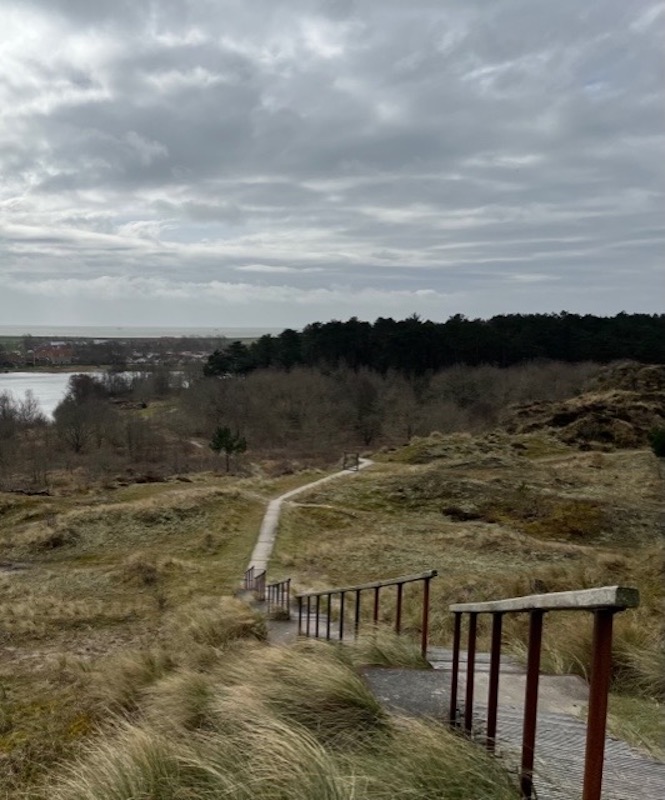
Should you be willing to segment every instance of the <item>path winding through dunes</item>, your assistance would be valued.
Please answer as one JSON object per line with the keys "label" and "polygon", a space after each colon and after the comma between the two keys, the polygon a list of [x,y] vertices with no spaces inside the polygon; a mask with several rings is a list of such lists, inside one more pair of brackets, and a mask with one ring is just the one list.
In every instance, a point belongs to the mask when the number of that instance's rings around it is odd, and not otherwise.
{"label": "path winding through dunes", "polygon": [[247,568],[254,568],[257,573],[266,570],[273,549],[278,527],[279,519],[283,502],[288,500],[297,495],[337,478],[356,475],[359,471],[370,466],[374,463],[369,459],[361,458],[357,469],[344,469],[310,483],[304,485],[285,493],[270,501],[262,521],[257,541]]}
{"label": "path winding through dunes", "polygon": [[[580,800],[587,733],[582,711],[588,702],[588,687],[582,679],[573,675],[552,676],[542,674],[541,681],[536,733],[536,759],[534,775],[538,800]],[[363,677],[385,709],[394,712],[443,720],[447,718],[450,692],[452,653],[445,648],[429,647],[427,657],[434,669],[364,668]],[[602,800],[665,800],[665,763],[609,735],[606,744]],[[497,750],[507,769],[517,773],[523,733],[523,699],[525,692],[525,671],[523,665],[502,656],[498,715]],[[266,570],[273,549],[283,502],[338,477],[355,475],[357,470],[343,470],[290,491],[269,502],[249,565],[258,572]],[[487,695],[490,653],[476,653],[476,669],[474,673],[474,695],[479,699],[474,708],[474,730],[481,738],[486,726],[487,708],[482,699]],[[269,620],[269,641],[280,644],[292,643],[299,636],[299,626],[296,620]],[[308,605],[301,620],[303,630],[315,632],[313,638],[323,638],[327,620],[311,612]],[[465,670],[461,669],[458,698],[465,697]],[[339,630],[333,622],[330,636],[337,640]],[[374,463],[362,458],[360,470]],[[461,652],[461,662],[465,663],[467,653]]]}

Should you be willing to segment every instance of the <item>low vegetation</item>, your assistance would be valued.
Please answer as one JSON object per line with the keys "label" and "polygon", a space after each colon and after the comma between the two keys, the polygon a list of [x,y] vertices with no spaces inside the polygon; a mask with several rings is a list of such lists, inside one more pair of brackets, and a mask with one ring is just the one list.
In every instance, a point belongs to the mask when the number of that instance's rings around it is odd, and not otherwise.
{"label": "low vegetation", "polygon": [[[286,505],[270,577],[293,577],[295,590],[323,588],[436,568],[430,625],[433,643],[450,642],[448,603],[620,583],[639,587],[643,604],[616,618],[614,690],[610,720],[615,730],[657,749],[665,690],[663,651],[663,465],[645,443],[653,408],[618,395],[625,416],[618,433],[645,439],[640,448],[625,449],[608,438],[607,406],[571,400],[560,428],[550,424],[561,410],[545,404],[579,392],[588,377],[604,378],[594,365],[533,364],[507,369],[457,367],[421,378],[347,370],[256,370],[245,378],[203,380],[141,406],[116,404],[84,380],[71,389],[83,393],[73,416],[48,425],[29,404],[0,403],[0,506],[0,757],[6,798],[235,798],[334,798],[509,797],[514,789],[486,760],[434,725],[385,716],[353,670],[358,664],[423,666],[419,656],[401,640],[375,635],[363,637],[351,652],[305,644],[293,650],[267,647],[264,623],[244,606],[218,597],[236,587],[250,556],[267,499],[321,476],[303,465],[331,463],[346,446],[372,445],[376,465],[347,480],[326,484]],[[544,668],[587,675],[591,625],[576,615],[558,614],[546,619]],[[229,474],[207,445],[219,426],[247,440],[247,454],[229,453]],[[405,589],[403,629],[417,638],[421,628],[418,588]],[[520,617],[506,620],[506,642],[515,655],[523,652],[527,626]],[[510,401],[527,404],[509,418],[510,431],[495,428]],[[394,598],[382,594],[381,622],[394,623]],[[539,424],[531,426],[527,406],[537,400]],[[69,426],[82,419],[86,427],[81,442]],[[625,373],[632,387],[648,374]],[[595,437],[580,445],[579,434],[591,430]],[[364,607],[366,632],[371,609]]]}
{"label": "low vegetation", "polygon": [[[24,786],[65,756],[69,756],[107,715],[90,694],[82,691],[75,663],[91,664],[103,659],[119,660],[120,668],[111,667],[102,685],[110,691],[118,679],[126,684],[120,695],[130,699],[145,683],[169,670],[168,650],[158,650],[162,636],[178,642],[177,630],[183,632],[192,655],[221,636],[201,598],[234,590],[248,562],[267,499],[293,486],[293,475],[276,481],[215,476],[209,473],[193,477],[189,482],[173,481],[44,496],[0,495],[0,640],[0,750],[3,772],[12,787]],[[144,654],[129,672],[122,667],[126,652],[140,649]],[[193,602],[203,602],[193,622],[188,616]]]}
{"label": "low vegetation", "polygon": [[665,458],[665,427],[654,427],[649,432],[649,443],[655,455],[660,458]]}
{"label": "low vegetation", "polygon": [[[267,646],[262,619],[237,600],[214,598],[179,611],[154,652],[127,652],[119,659],[69,666],[73,720],[57,756],[69,761],[30,783],[29,796],[35,800],[123,800],[135,798],[210,800],[221,797],[242,800],[259,797],[289,800],[387,800],[394,797],[457,800],[507,800],[515,797],[515,786],[501,767],[481,751],[435,723],[387,715],[353,667],[353,661],[363,661],[363,650],[344,650],[320,643],[302,643],[291,648]],[[384,653],[392,646],[385,641]]]}

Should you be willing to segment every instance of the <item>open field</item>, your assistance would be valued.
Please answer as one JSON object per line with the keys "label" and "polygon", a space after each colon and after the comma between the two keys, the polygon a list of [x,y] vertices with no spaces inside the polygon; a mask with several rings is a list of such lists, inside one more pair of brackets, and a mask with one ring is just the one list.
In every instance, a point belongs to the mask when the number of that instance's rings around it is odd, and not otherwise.
{"label": "open field", "polygon": [[91,663],[137,649],[147,653],[160,647],[169,620],[182,607],[199,599],[234,591],[248,563],[267,499],[316,477],[306,473],[273,480],[219,476],[209,473],[182,480],[76,491],[72,486],[60,495],[30,496],[2,493],[0,499],[0,751],[3,767],[17,786],[31,780],[54,761],[76,749],[99,721],[99,708],[80,686],[74,664]]}

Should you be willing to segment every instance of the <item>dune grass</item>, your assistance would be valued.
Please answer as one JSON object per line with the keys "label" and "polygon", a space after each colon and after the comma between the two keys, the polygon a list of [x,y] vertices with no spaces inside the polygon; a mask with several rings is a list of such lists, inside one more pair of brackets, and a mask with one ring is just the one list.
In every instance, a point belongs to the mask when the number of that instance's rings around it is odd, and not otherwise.
{"label": "dune grass", "polygon": [[615,693],[610,696],[608,714],[608,729],[611,735],[621,738],[640,748],[644,749],[657,758],[665,761],[665,710],[662,703],[650,698],[627,695],[620,695]]}
{"label": "dune grass", "polygon": [[[227,477],[204,474],[183,481],[66,491],[48,496],[28,496],[0,493],[0,566],[0,617],[0,644],[4,650],[0,666],[0,760],[8,787],[28,785],[55,762],[77,750],[106,713],[103,693],[93,689],[74,663],[91,664],[106,658],[119,661],[119,669],[111,668],[104,682],[107,694],[117,691],[119,707],[134,707],[144,687],[171,669],[160,644],[170,625],[185,628],[194,622],[185,616],[204,598],[236,589],[251,554],[267,499],[298,481],[298,475],[277,479]],[[219,638],[222,633],[208,611],[199,609],[199,637]],[[210,648],[189,638],[187,648],[193,660]],[[127,650],[139,650],[143,655],[124,664]]]}
{"label": "dune grass", "polygon": [[[383,710],[351,664],[363,660],[362,649],[345,649],[319,642],[302,642],[291,648],[269,646],[256,637],[261,628],[248,624],[254,613],[226,600],[217,607],[222,619],[214,628],[227,631],[225,636],[202,640],[199,631],[207,627],[213,602],[189,615],[199,621],[180,634],[180,658],[165,671],[149,670],[150,678],[128,706],[108,697],[105,708],[115,716],[88,743],[75,760],[49,774],[48,783],[36,784],[29,795],[37,800],[174,800],[195,800],[267,798],[277,800],[385,800],[392,798],[459,800],[506,800],[517,796],[515,785],[501,767],[476,747],[436,723],[390,716]],[[206,646],[208,657],[193,667],[183,643]],[[136,656],[136,667],[124,669],[136,686],[139,672],[145,677],[145,658]]]}

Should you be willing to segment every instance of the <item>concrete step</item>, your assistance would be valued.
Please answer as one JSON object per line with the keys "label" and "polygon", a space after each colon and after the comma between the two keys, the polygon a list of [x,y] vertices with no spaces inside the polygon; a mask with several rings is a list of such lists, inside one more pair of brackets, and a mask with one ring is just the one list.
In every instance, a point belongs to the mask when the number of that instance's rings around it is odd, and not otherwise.
{"label": "concrete step", "polygon": [[[439,647],[429,647],[427,653],[427,657],[434,669],[443,670],[452,670],[453,653],[452,649]],[[512,673],[513,674],[525,674],[525,670],[524,666],[508,655],[502,655],[500,661],[500,669],[502,674]],[[474,661],[476,672],[489,672],[490,662],[490,653],[477,652]],[[468,659],[466,650],[461,650],[459,658],[460,666],[460,674],[466,670]]]}
{"label": "concrete step", "polygon": [[[587,685],[580,677],[569,675],[559,676],[541,675],[536,740],[536,759],[534,783],[538,800],[580,800],[582,786],[586,737],[586,725],[582,715],[588,696]],[[434,670],[367,668],[361,672],[378,699],[390,712],[429,717],[442,721],[447,721],[449,710],[452,650],[433,646],[427,651]],[[665,800],[665,764],[619,740],[607,737],[602,800]],[[496,750],[510,771],[518,772],[522,738],[525,668],[509,656],[503,656],[501,662]],[[482,742],[486,726],[489,653],[477,653],[474,681],[474,735]],[[298,639],[298,622],[296,617],[288,621],[268,621],[269,639],[276,644],[290,644]],[[460,716],[464,713],[467,654],[462,650],[460,657],[458,704]],[[325,639],[325,616],[319,616],[319,639]],[[316,616],[310,614],[310,631],[313,639],[316,628]],[[331,626],[331,639],[338,640],[338,626],[333,622]],[[344,637],[351,641],[353,630],[347,629]],[[306,617],[302,616],[303,631],[306,626]]]}
{"label": "concrete step", "polygon": [[[542,676],[536,739],[536,761],[534,783],[539,800],[579,800],[581,795],[586,737],[586,723],[579,715],[586,698],[586,685],[576,676]],[[449,711],[450,674],[448,670],[421,670],[365,668],[362,674],[377,697],[390,711],[447,720]],[[665,763],[652,758],[622,741],[607,737],[602,800],[665,800]],[[501,677],[500,683],[503,687],[498,710],[497,751],[511,771],[518,772],[522,736],[524,675],[509,674]],[[474,688],[478,702],[474,704],[474,735],[482,740],[486,726],[487,710],[481,685],[486,676],[481,673]],[[463,716],[464,693],[460,691],[460,710]]]}

